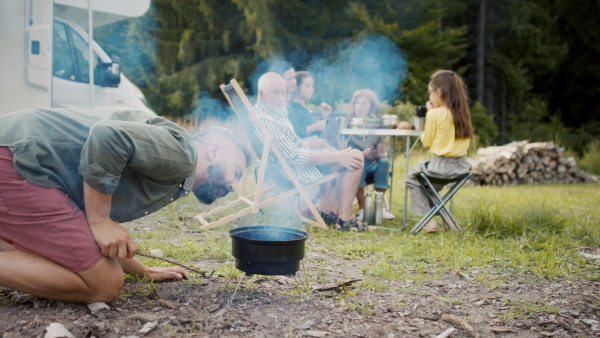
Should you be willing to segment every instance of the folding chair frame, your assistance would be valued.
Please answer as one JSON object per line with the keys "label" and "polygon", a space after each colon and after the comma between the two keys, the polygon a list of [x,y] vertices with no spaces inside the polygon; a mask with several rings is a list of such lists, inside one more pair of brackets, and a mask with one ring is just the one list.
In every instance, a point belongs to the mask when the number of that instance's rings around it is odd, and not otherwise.
{"label": "folding chair frame", "polygon": [[[263,208],[289,197],[299,194],[302,200],[309,209],[316,221],[314,221],[303,216],[300,211],[296,209],[297,216],[304,222],[324,229],[328,228],[306,191],[311,188],[333,180],[339,177],[339,173],[332,173],[306,186],[302,186],[281,152],[273,141],[271,134],[259,118],[252,105],[235,79],[232,79],[229,85],[221,85],[220,87],[235,113],[241,121],[252,120],[266,138],[260,154],[252,145],[260,161],[256,186],[256,191],[250,195],[244,196],[248,170],[246,170],[240,182],[240,189],[237,199],[225,205],[193,217],[202,224],[201,229],[210,229],[226,223],[251,213],[257,213]],[[265,177],[269,160],[270,150],[278,158],[294,188],[283,192],[261,202],[262,195],[279,187],[276,185],[266,186]],[[237,212],[226,216],[214,222],[207,222],[206,218],[242,204],[246,204],[248,207]],[[236,95],[239,101],[235,101],[242,106],[237,106],[230,95]],[[249,119],[244,117],[244,109],[248,114]],[[246,128],[253,128],[251,125]],[[248,133],[254,131],[247,130]]]}
{"label": "folding chair frame", "polygon": [[[417,178],[422,186],[433,207],[415,226],[411,231],[412,234],[416,234],[420,232],[425,225],[437,214],[443,217],[446,216],[451,220],[455,229],[459,231],[462,230],[450,212],[445,206],[446,203],[451,200],[454,194],[468,181],[472,174],[471,170],[467,173],[451,179],[442,179],[433,177],[429,177],[422,171],[417,174]],[[431,183],[446,184],[454,183],[448,192],[442,197],[438,193]]]}

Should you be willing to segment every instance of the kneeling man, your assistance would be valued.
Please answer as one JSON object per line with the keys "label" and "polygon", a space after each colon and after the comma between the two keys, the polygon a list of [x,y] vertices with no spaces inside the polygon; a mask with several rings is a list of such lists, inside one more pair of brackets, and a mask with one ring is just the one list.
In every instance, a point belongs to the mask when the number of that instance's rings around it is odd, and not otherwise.
{"label": "kneeling man", "polygon": [[203,203],[208,204],[234,190],[250,160],[249,151],[231,132],[223,128],[212,128],[192,136],[186,130],[167,120],[141,111],[127,110],[28,109],[0,116],[0,286],[55,300],[86,303],[115,300],[124,284],[124,273],[148,277],[156,281],[184,278],[185,273],[180,267],[148,268],[134,257],[137,247],[131,236],[118,222],[127,222],[147,215],[192,192]]}

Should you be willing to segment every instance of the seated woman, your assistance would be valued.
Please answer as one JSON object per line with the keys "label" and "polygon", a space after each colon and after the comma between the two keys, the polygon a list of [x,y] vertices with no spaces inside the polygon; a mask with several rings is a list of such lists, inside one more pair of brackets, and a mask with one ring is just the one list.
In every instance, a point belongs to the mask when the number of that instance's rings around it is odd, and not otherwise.
{"label": "seated woman", "polygon": [[302,140],[313,136],[318,137],[325,128],[327,119],[333,110],[330,105],[326,103],[322,103],[321,106],[323,110],[320,120],[314,122],[313,113],[306,105],[308,101],[312,98],[314,91],[314,79],[310,73],[306,71],[298,71],[295,76],[296,78],[296,88],[297,88],[295,97],[290,104],[289,113],[288,117],[293,126],[296,133]]}
{"label": "seated woman", "polygon": [[[359,219],[363,217],[365,202],[365,188],[367,184],[366,180],[368,176],[373,176],[374,180],[374,187],[376,191],[384,193],[389,188],[390,162],[385,151],[385,137],[381,136],[350,136],[348,144],[351,147],[362,151],[364,156],[364,166],[360,183],[356,196],[360,209]],[[377,94],[373,91],[369,89],[362,89],[354,92],[351,103],[351,110],[349,114],[348,121],[352,121],[352,117],[361,117],[376,118],[381,116],[381,106]],[[383,219],[395,219],[394,215],[384,208],[382,212]]]}

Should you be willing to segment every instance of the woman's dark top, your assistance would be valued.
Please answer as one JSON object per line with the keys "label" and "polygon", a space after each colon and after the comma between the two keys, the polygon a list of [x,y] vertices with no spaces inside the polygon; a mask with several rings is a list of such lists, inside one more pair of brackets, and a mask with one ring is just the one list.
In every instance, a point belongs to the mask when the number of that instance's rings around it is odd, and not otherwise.
{"label": "woman's dark top", "polygon": [[310,110],[301,104],[294,101],[290,104],[288,117],[297,135],[302,139],[312,136],[319,136],[320,132],[316,131],[311,133],[307,133],[307,127],[314,124],[313,116]]}

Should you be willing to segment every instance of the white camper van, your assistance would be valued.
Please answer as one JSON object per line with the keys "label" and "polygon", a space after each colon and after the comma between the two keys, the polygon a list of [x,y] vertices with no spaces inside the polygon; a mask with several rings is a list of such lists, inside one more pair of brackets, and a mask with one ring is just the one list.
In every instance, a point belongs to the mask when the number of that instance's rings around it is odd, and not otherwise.
{"label": "white camper van", "polygon": [[121,20],[142,15],[149,9],[150,0],[6,0],[1,3],[0,18],[0,69],[3,74],[0,78],[0,114],[33,107],[54,107],[87,108],[105,106],[134,108],[150,111],[142,92],[121,73],[118,60],[112,60],[93,39],[93,28]]}

